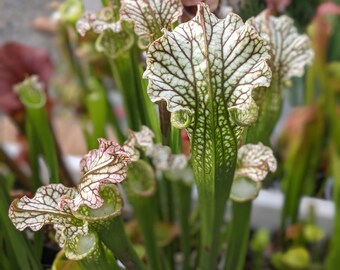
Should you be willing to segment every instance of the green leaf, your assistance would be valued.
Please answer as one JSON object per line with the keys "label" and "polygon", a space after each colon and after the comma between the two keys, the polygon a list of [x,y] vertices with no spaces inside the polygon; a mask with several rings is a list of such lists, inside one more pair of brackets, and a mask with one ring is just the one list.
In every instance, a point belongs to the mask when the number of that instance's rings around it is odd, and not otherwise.
{"label": "green leaf", "polygon": [[135,31],[138,36],[146,40],[142,43],[146,45],[151,41],[154,40],[162,35],[161,30],[164,28],[169,29],[172,23],[178,20],[182,13],[183,6],[180,0],[167,0],[169,1],[155,0],[151,1],[147,0],[123,0],[120,12],[120,17],[122,21],[130,21],[134,23]]}
{"label": "green leaf", "polygon": [[[153,103],[165,99],[169,111],[173,113],[177,111],[185,111],[192,115],[192,120],[187,129],[191,143],[193,168],[200,197],[200,206],[202,222],[202,239],[204,246],[203,253],[215,253],[216,246],[211,241],[218,241],[217,234],[222,219],[225,203],[229,195],[235,167],[238,141],[243,130],[241,126],[248,125],[254,120],[254,103],[252,97],[252,89],[261,86],[269,86],[271,75],[271,71],[266,63],[269,57],[265,43],[249,23],[243,23],[240,17],[232,13],[228,14],[224,20],[220,20],[210,12],[206,4],[199,4],[196,17],[187,23],[180,24],[173,32],[164,31],[164,36],[154,42],[150,45],[147,57],[147,69],[144,74],[145,78],[149,79],[148,93]],[[214,268],[214,266],[202,265],[202,269]],[[201,261],[206,260],[202,254]],[[232,118],[230,112],[234,113]]]}
{"label": "green leaf", "polygon": [[19,269],[21,270],[42,269],[39,257],[35,251],[33,246],[24,233],[19,233],[11,223],[10,219],[8,217],[8,210],[10,198],[6,188],[5,187],[5,180],[0,173],[0,242],[2,247],[0,254],[1,261],[0,265],[1,269]]}

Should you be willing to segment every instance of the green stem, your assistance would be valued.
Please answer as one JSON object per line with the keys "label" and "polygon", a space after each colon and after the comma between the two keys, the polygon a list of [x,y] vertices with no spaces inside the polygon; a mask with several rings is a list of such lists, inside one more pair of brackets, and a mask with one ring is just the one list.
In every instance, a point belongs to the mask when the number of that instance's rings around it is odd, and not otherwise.
{"label": "green stem", "polygon": [[136,73],[135,75],[133,64],[131,60],[131,55],[130,51],[129,51],[110,61],[113,76],[119,90],[120,90],[123,97],[125,111],[128,124],[130,128],[136,131],[140,130],[141,125],[140,116],[139,110],[137,109],[139,106],[138,101],[136,97]]}
{"label": "green stem", "polygon": [[279,76],[273,72],[273,76],[271,84],[269,88],[261,87],[255,90],[256,95],[255,100],[259,107],[259,116],[256,124],[248,128],[246,132],[246,143],[257,143],[260,141],[266,145],[270,145],[270,138],[272,133],[281,114],[283,101],[282,96],[282,87],[280,84]]}
{"label": "green stem", "polygon": [[150,269],[155,270],[161,270],[162,268],[161,258],[157,244],[155,233],[155,227],[156,219],[155,210],[153,206],[153,201],[151,197],[143,197],[133,199],[131,202],[133,206],[134,212],[140,226],[144,239],[144,243],[146,250],[148,264],[150,265]]}
{"label": "green stem", "polygon": [[33,131],[37,137],[38,143],[41,148],[48,166],[50,174],[50,183],[60,183],[59,174],[58,156],[56,148],[56,141],[54,140],[54,136],[49,123],[45,108],[39,108],[35,109],[27,108],[26,109],[27,118],[30,123],[31,127]]}
{"label": "green stem", "polygon": [[176,194],[176,208],[178,213],[178,217],[181,230],[180,239],[180,244],[182,255],[182,270],[190,270],[190,231],[189,220],[191,204],[191,187],[186,185],[181,182],[173,183],[173,187]]}
{"label": "green stem", "polygon": [[125,137],[123,133],[119,123],[116,116],[114,114],[114,106],[110,104],[108,104],[108,107],[112,107],[113,112],[110,111],[108,111],[107,116],[107,118],[112,127],[117,138],[118,143],[122,145],[124,143],[125,139]]}
{"label": "green stem", "polygon": [[88,88],[85,79],[85,77],[82,71],[81,66],[77,57],[73,52],[73,48],[75,47],[75,44],[73,44],[71,39],[69,35],[70,28],[61,23],[58,26],[58,28],[61,46],[60,47],[65,60],[66,60],[71,72],[74,74],[78,81],[81,87],[84,91],[88,91]]}
{"label": "green stem", "polygon": [[233,217],[231,223],[231,232],[229,236],[226,257],[226,263],[224,267],[225,270],[240,270],[244,269],[245,259],[247,251],[249,238],[250,226],[250,219],[252,204],[251,200],[250,202],[238,203],[240,202],[232,202],[232,209]]}
{"label": "green stem", "polygon": [[[271,134],[281,113],[282,103],[280,83],[275,75],[269,88],[263,88],[255,89],[258,91],[257,96],[260,109],[259,119],[255,125],[247,129],[244,141],[245,144],[252,143],[257,143],[260,141],[268,145],[269,143]],[[245,261],[249,239],[251,210],[252,206],[252,201],[248,202],[232,202],[233,216],[231,224],[230,232],[228,236],[228,247],[226,253],[226,263],[224,269],[241,270],[243,269]]]}
{"label": "green stem", "polygon": [[15,269],[28,270],[35,269],[39,270],[42,269],[39,255],[41,251],[35,250],[32,245],[31,241],[27,239],[26,235],[22,232],[18,232],[13,225],[8,217],[8,213],[9,203],[11,199],[5,185],[5,180],[0,173],[0,220],[1,236],[3,232],[4,240],[1,253],[4,253],[8,258],[12,258],[9,261],[11,268],[2,268],[5,269]]}
{"label": "green stem", "polygon": [[155,104],[151,101],[147,93],[147,80],[142,79],[142,75],[144,71],[143,67],[139,64],[139,76],[140,80],[137,81],[140,82],[140,86],[138,90],[140,94],[140,100],[139,102],[143,105],[143,109],[142,109],[146,115],[146,119],[143,123],[153,130],[153,131],[155,135],[155,142],[159,143],[160,141],[161,143],[161,134],[159,121],[158,116],[156,112]]}
{"label": "green stem", "polygon": [[42,184],[42,181],[40,176],[39,157],[40,150],[38,140],[36,135],[28,118],[26,118],[25,123],[25,131],[28,142],[29,148],[28,146],[28,151],[30,163],[31,175],[33,184],[32,187],[34,193]]}
{"label": "green stem", "polygon": [[334,180],[334,185],[333,198],[335,206],[335,216],[333,234],[332,240],[331,247],[327,260],[327,270],[335,270],[339,269],[340,257],[339,259],[340,249],[340,169],[339,171],[340,163],[340,156],[334,147],[331,146],[332,151],[331,152],[331,168]]}
{"label": "green stem", "polygon": [[106,118],[108,109],[107,104],[107,100],[106,96],[105,91],[100,84],[95,78],[91,77],[86,81],[89,86],[90,92],[87,92],[85,98],[85,103],[86,107],[92,126],[92,133],[88,137],[88,149],[94,149],[98,143],[97,138],[106,138],[106,132],[105,130],[106,126]]}
{"label": "green stem", "polygon": [[32,190],[32,179],[25,174],[14,160],[11,159],[3,148],[0,145],[0,162],[3,162],[15,175],[20,186],[25,189],[30,190]]}
{"label": "green stem", "polygon": [[[168,209],[167,207],[168,212],[168,216],[167,221],[170,221],[168,222],[173,223],[174,221],[174,206],[173,191],[172,186],[170,182],[164,178],[163,179],[164,183],[166,187],[167,194],[166,199],[167,197],[167,203]],[[175,247],[173,242],[172,242],[166,247],[165,248],[165,252],[167,256],[170,269],[174,269],[175,265],[174,256],[175,251]]]}
{"label": "green stem", "polygon": [[165,101],[162,100],[158,102],[159,112],[160,121],[160,125],[162,137],[162,144],[165,145],[169,145],[170,141],[170,135],[171,129],[170,118],[171,114],[170,113],[167,109],[167,105]]}
{"label": "green stem", "polygon": [[314,80],[316,76],[315,66],[313,65],[308,68],[306,76],[306,81],[305,100],[305,104],[307,105],[313,102],[314,98],[315,81]]}
{"label": "green stem", "polygon": [[[206,182],[199,182],[198,185],[199,201],[201,224],[201,238],[200,261],[200,269],[215,269],[220,248],[220,244],[221,228],[225,215],[226,203],[229,197],[234,171],[228,171],[227,168],[220,167],[215,171],[219,172],[211,175],[216,175],[213,179],[213,186],[209,183],[207,178],[202,180]],[[203,164],[197,164],[192,167],[201,166]]]}
{"label": "green stem", "polygon": [[[136,269],[139,270],[146,270],[145,266],[136,253],[132,245],[125,232],[123,221],[120,217],[116,217],[106,228],[102,230],[98,231],[99,238],[112,252],[116,258],[120,260],[125,267],[130,270]],[[89,269],[94,269],[93,267]]]}
{"label": "green stem", "polygon": [[286,162],[286,169],[285,167],[286,174],[283,180],[287,184],[285,192],[286,195],[281,215],[281,231],[284,232],[287,227],[297,222],[298,216],[298,208],[301,197],[303,192],[304,180],[308,166],[308,149],[299,147],[298,151],[294,151],[290,157]]}

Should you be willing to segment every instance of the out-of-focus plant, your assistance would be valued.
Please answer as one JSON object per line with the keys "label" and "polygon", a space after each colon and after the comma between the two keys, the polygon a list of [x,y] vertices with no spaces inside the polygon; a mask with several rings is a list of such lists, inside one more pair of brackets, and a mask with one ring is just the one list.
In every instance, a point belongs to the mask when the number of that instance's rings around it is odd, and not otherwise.
{"label": "out-of-focus plant", "polygon": [[[59,181],[59,171],[65,184],[71,185],[72,179],[65,167],[61,155],[58,143],[52,130],[50,119],[50,115],[52,102],[47,94],[48,84],[51,77],[53,69],[51,61],[47,53],[43,50],[15,43],[7,43],[1,47],[0,54],[1,62],[0,66],[1,72],[0,78],[1,82],[0,90],[2,94],[2,98],[0,104],[0,110],[7,114],[16,125],[19,131],[20,136],[24,137],[28,142],[29,159],[32,171],[32,180],[27,183],[28,178],[14,162],[10,162],[12,169],[18,170],[18,176],[22,175],[20,183],[26,188],[29,187],[35,189],[39,187],[42,183],[40,179],[38,159],[39,154],[43,154],[48,166],[50,173],[51,181]],[[1,151],[5,160],[11,160],[2,149]],[[21,153],[25,156],[25,152]]]}

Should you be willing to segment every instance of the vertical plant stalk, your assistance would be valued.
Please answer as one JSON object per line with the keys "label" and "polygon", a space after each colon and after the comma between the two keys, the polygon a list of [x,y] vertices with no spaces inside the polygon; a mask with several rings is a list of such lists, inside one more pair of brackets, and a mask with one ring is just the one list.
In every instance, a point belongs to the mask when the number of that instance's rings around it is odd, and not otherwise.
{"label": "vertical plant stalk", "polygon": [[[226,255],[226,263],[224,269],[227,270],[231,269],[238,270],[242,270],[244,267],[249,241],[250,225],[250,221],[252,205],[252,201],[242,202],[232,201],[232,218],[230,226],[230,233],[228,234],[227,241],[228,245]],[[244,144],[255,143],[260,141],[269,143],[270,136],[281,111],[281,106],[276,102],[272,104],[272,99],[276,100],[280,100],[280,94],[275,76],[273,76],[271,84],[269,88],[265,88],[263,87],[255,90],[254,93],[255,100],[259,100],[264,103],[259,104],[259,117],[255,125],[248,128],[245,133]]]}
{"label": "vertical plant stalk", "polygon": [[25,189],[30,190],[32,189],[32,179],[26,175],[26,173],[22,171],[22,170],[15,161],[11,159],[11,158],[1,146],[0,147],[0,161],[4,163],[8,166],[10,170],[14,172],[14,173],[17,178],[18,182],[21,187]]}
{"label": "vertical plant stalk", "polygon": [[156,221],[155,210],[153,206],[153,202],[152,198],[139,198],[133,203],[134,211],[142,232],[144,240],[144,244],[146,249],[147,259],[150,269],[155,270],[159,270],[163,269],[162,267],[161,258],[155,235],[155,227]]}
{"label": "vertical plant stalk", "polygon": [[125,232],[124,225],[121,217],[117,217],[107,226],[103,229],[99,231],[99,237],[103,242],[113,253],[117,259],[121,261],[124,266],[129,270],[147,270],[144,264],[138,256],[135,251],[132,245]]}
{"label": "vertical plant stalk", "polygon": [[86,83],[85,77],[81,68],[81,65],[79,61],[73,51],[73,49],[75,46],[69,34],[70,29],[67,25],[60,23],[58,26],[58,36],[60,39],[58,40],[61,44],[60,48],[63,55],[63,59],[67,60],[67,63],[71,72],[75,75],[79,84],[84,91],[88,91],[88,87]]}
{"label": "vertical plant stalk", "polygon": [[130,52],[129,51],[122,54],[115,59],[109,60],[112,68],[113,76],[118,88],[121,92],[123,96],[124,104],[125,111],[128,124],[129,127],[134,130],[140,130],[141,124],[140,119],[140,115],[137,108],[139,107],[138,102],[136,98],[136,79],[133,66],[132,65]]}
{"label": "vertical plant stalk", "polygon": [[180,240],[180,248],[182,255],[182,270],[190,270],[190,251],[191,247],[190,242],[191,244],[190,237],[190,227],[189,220],[191,204],[191,187],[186,185],[181,182],[177,182],[173,184],[173,189],[176,196],[175,200],[177,212],[179,223],[181,229]]}
{"label": "vertical plant stalk", "polygon": [[[182,270],[190,270],[190,257],[191,241],[190,236],[191,234],[189,220],[191,208],[191,201],[192,199],[191,194],[192,190],[191,186],[184,184],[181,180],[173,183],[172,186],[172,190],[176,196],[174,197],[175,207],[177,212],[177,216],[181,230],[180,239],[180,244],[182,256]],[[170,142],[171,148],[174,154],[178,154],[181,153],[181,130],[176,128],[172,128]]]}
{"label": "vertical plant stalk", "polygon": [[338,269],[339,265],[340,243],[339,245],[340,235],[340,206],[339,208],[340,202],[340,172],[338,168],[340,167],[340,157],[339,152],[337,152],[335,145],[330,146],[331,152],[331,169],[333,177],[334,185],[333,195],[335,207],[335,215],[333,235],[332,239],[331,246],[327,260],[327,269],[334,270]]}
{"label": "vertical plant stalk", "polygon": [[315,178],[318,161],[315,157],[319,157],[322,146],[322,139],[324,128],[323,120],[319,110],[313,107],[306,112],[312,114],[309,122],[304,125],[302,134],[298,137],[292,138],[287,153],[287,158],[285,164],[285,175],[283,179],[284,183],[286,183],[286,187],[285,191],[286,195],[282,211],[281,227],[283,233],[287,227],[297,222],[298,220],[298,211],[301,197],[306,193],[311,192],[310,183]]}
{"label": "vertical plant stalk", "polygon": [[135,47],[131,47],[131,60],[134,64],[131,66],[134,68],[134,72],[136,80],[136,94],[138,102],[140,115],[141,119],[141,124],[146,126],[150,128],[154,133],[156,142],[160,142],[160,133],[159,122],[158,118],[154,104],[150,100],[147,94],[147,88],[146,81],[142,79],[143,68],[140,62],[140,51]]}
{"label": "vertical plant stalk", "polygon": [[250,228],[250,220],[252,205],[251,201],[241,203],[232,201],[232,209],[233,217],[230,225],[231,229],[228,239],[227,244],[228,244],[226,256],[226,262],[224,270],[244,270],[245,259],[248,247]]}
{"label": "vertical plant stalk", "polygon": [[[269,44],[272,56],[270,63],[273,73],[271,84],[269,88],[260,87],[253,92],[253,96],[259,108],[259,117],[255,125],[247,129],[245,140],[245,144],[250,143],[256,143],[260,141],[267,145],[270,145],[270,137],[281,113],[283,100],[282,99],[282,94],[284,90],[290,83],[290,77],[295,76],[302,76],[304,71],[304,65],[310,63],[313,57],[313,53],[310,48],[307,36],[298,34],[294,26],[292,19],[286,16],[276,17],[272,17],[263,12],[250,21],[256,27],[260,34]],[[237,202],[233,201],[233,218],[231,224],[232,229],[230,234],[228,243],[231,243],[231,247],[237,244],[239,252],[234,252],[232,248],[228,248],[226,257],[227,263],[225,269],[233,269],[242,270],[244,266],[249,238],[249,226],[251,211],[251,202]]]}
{"label": "vertical plant stalk", "polygon": [[[123,0],[120,15],[121,20],[126,21],[132,21],[134,24],[134,29],[139,38],[138,43],[142,47],[147,48],[153,41],[162,36],[162,29],[171,29],[172,24],[178,20],[182,13],[182,4],[180,0],[159,1],[159,0],[154,1],[136,0],[138,1]],[[166,103],[163,101],[159,101],[158,105],[160,121],[160,133],[159,131],[158,122],[155,126],[155,121],[151,121],[150,125],[146,123],[155,132],[156,140],[164,145],[170,145],[170,139],[171,128],[170,121],[170,114],[166,109]],[[166,216],[167,221],[173,221],[174,212],[173,207],[174,203],[173,198],[172,187],[170,183],[163,178],[159,183],[158,193],[160,198],[166,200],[166,207],[163,207],[164,211],[163,216]],[[172,243],[170,246],[166,248],[166,253],[170,260],[170,267],[173,267],[174,249]],[[147,101],[148,107],[151,108],[149,101],[144,92],[141,100]],[[149,115],[149,123],[154,117],[154,112],[152,112],[151,118]]]}
{"label": "vertical plant stalk", "polygon": [[170,121],[170,116],[171,116],[170,112],[166,109],[167,105],[165,101],[159,101],[158,104],[159,111],[160,123],[162,138],[162,144],[165,145],[169,145],[170,141],[171,126]]}
{"label": "vertical plant stalk", "polygon": [[[37,77],[33,76],[16,85],[15,88],[21,101],[25,107],[26,113],[26,128],[30,137],[29,141],[32,143],[31,158],[35,158],[36,168],[38,165],[38,153],[42,152],[46,161],[50,174],[50,179],[51,183],[56,183],[60,181],[59,176],[59,171],[58,154],[56,144],[45,106],[46,100],[46,96]],[[65,179],[66,183],[70,179]]]}
{"label": "vertical plant stalk", "polygon": [[148,264],[152,270],[161,270],[163,265],[162,265],[160,253],[157,244],[155,232],[157,217],[156,207],[154,204],[154,196],[156,185],[154,173],[152,167],[146,162],[142,160],[138,160],[130,165],[128,172],[127,180],[124,184],[124,189],[132,206],[143,236],[147,259]]}
{"label": "vertical plant stalk", "polygon": [[267,88],[263,87],[256,89],[253,93],[254,98],[259,108],[259,116],[256,123],[250,127],[246,131],[246,136],[245,143],[256,143],[261,142],[266,145],[270,145],[270,138],[272,133],[281,114],[283,102],[282,95],[283,90],[280,86],[279,74],[273,72],[272,80],[270,86]]}
{"label": "vertical plant stalk", "polygon": [[243,270],[248,244],[250,228],[251,202],[258,194],[261,188],[261,183],[259,182],[264,180],[269,172],[274,172],[277,167],[277,162],[271,149],[261,143],[256,144],[246,144],[240,147],[238,151],[238,167],[235,174],[230,198],[233,200],[232,209],[232,219],[230,226],[227,243],[226,264],[225,269]]}
{"label": "vertical plant stalk", "polygon": [[[19,233],[16,231],[8,218],[8,210],[10,198],[7,191],[5,185],[5,181],[0,174],[0,220],[1,224],[0,226],[4,235],[3,241],[5,241],[6,246],[8,250],[6,249],[9,254],[8,257],[17,262],[13,264],[9,261],[12,267],[17,266],[21,269],[43,269],[40,262],[40,258],[38,255],[41,251],[35,253],[31,242],[27,238],[25,234]],[[31,268],[28,267],[31,266]]]}
{"label": "vertical plant stalk", "polygon": [[98,81],[95,78],[91,77],[87,81],[91,92],[86,93],[85,99],[85,103],[91,123],[93,128],[92,133],[88,134],[88,142],[87,144],[89,149],[94,149],[97,145],[97,138],[106,138],[105,126],[106,128],[106,117],[108,113],[108,109],[107,105],[108,105],[106,98],[105,91]]}

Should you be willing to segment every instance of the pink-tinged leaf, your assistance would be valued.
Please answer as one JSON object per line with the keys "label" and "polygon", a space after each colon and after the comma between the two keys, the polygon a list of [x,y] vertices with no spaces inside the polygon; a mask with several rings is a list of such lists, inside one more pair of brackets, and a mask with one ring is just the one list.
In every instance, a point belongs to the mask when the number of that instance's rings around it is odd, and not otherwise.
{"label": "pink-tinged leaf", "polygon": [[99,149],[91,150],[81,161],[81,170],[84,174],[78,186],[79,194],[75,199],[71,200],[65,199],[65,202],[70,206],[73,211],[76,211],[80,206],[84,204],[91,208],[98,208],[103,204],[103,200],[100,195],[99,190],[100,186],[105,183],[112,183],[116,184],[122,182],[126,177],[128,166],[131,162],[130,154],[121,147],[121,146],[114,142],[103,139],[99,139]]}
{"label": "pink-tinged leaf", "polygon": [[291,1],[292,0],[266,0],[267,7],[271,12],[271,14],[276,15],[278,13],[280,13],[284,12],[287,6],[290,5]]}
{"label": "pink-tinged leaf", "polygon": [[237,177],[247,177],[254,181],[263,181],[269,172],[275,172],[277,166],[277,162],[274,156],[272,151],[269,147],[265,146],[261,143],[257,144],[247,144],[242,146],[238,151],[238,162],[241,166],[236,170],[235,175]]}
{"label": "pink-tinged leaf", "polygon": [[[182,21],[187,21],[195,16],[195,15],[197,11],[197,5],[204,1],[200,0],[182,0],[182,3],[184,7],[183,12]],[[218,0],[205,0],[204,2],[208,5],[211,11],[214,12],[217,8],[219,4],[220,1]]]}
{"label": "pink-tinged leaf", "polygon": [[122,0],[122,6],[120,12],[120,16],[121,20],[130,21],[134,23],[135,31],[138,36],[146,37],[151,41],[161,36],[162,34],[161,29],[165,28],[169,29],[172,23],[176,21],[182,14],[182,4],[180,0],[166,0],[168,1],[160,0]]}
{"label": "pink-tinged leaf", "polygon": [[62,208],[59,204],[60,199],[65,196],[73,199],[77,194],[76,189],[66,187],[61,184],[52,184],[50,185],[41,187],[37,190],[35,195],[32,199],[25,196],[19,199],[13,201],[9,209],[9,216],[16,228],[21,231],[28,227],[34,231],[39,230],[44,224],[62,224],[73,223],[74,220],[70,209]]}
{"label": "pink-tinged leaf", "polygon": [[334,15],[340,15],[340,4],[337,4],[333,2],[325,2],[321,4],[320,4],[317,9],[317,16]]}
{"label": "pink-tinged leaf", "polygon": [[[188,7],[193,6],[198,7],[196,6],[202,2],[202,0],[182,0],[182,3],[184,7]],[[211,11],[215,11],[216,10],[218,6],[220,1],[218,0],[205,0],[204,2],[208,5]]]}

